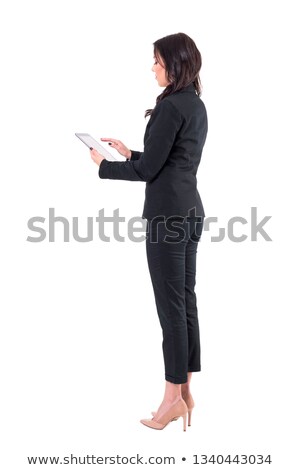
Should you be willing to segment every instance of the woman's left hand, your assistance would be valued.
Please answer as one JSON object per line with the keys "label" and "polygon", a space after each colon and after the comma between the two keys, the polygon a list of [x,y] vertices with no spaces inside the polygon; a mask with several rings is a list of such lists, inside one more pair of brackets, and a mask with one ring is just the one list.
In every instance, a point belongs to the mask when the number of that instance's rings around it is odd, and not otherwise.
{"label": "woman's left hand", "polygon": [[100,166],[100,163],[106,158],[100,154],[97,150],[93,149],[91,150],[90,148],[90,153],[91,157],[95,163],[99,166]]}

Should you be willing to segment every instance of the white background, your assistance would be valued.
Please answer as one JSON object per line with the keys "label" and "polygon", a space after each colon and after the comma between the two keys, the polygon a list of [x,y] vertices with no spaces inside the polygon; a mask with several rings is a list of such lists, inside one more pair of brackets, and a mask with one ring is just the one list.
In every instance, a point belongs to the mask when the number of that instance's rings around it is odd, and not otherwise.
{"label": "white background", "polygon": [[[299,146],[299,28],[294,1],[189,1],[139,2],[114,0],[109,2],[93,1],[4,2],[0,23],[1,55],[1,292],[1,429],[1,469],[27,469],[26,456],[113,455],[175,456],[179,464],[192,466],[194,454],[272,454],[272,469],[296,468],[299,421],[299,334],[296,327],[299,311],[297,288],[299,283],[299,211],[297,202]],[[151,71],[154,40],[175,32],[185,32],[194,39],[202,54],[202,98],[208,110],[209,131],[198,173],[198,186],[207,216],[218,217],[219,222],[204,234],[197,253],[197,291],[202,353],[202,373],[194,374],[192,386],[195,403],[192,426],[183,434],[182,419],[157,432],[139,423],[161,404],[165,387],[161,335],[146,258],[145,244],[128,240],[125,221],[119,225],[124,241],[102,242],[96,235],[91,243],[64,242],[61,225],[57,225],[55,242],[29,243],[27,221],[34,216],[45,217],[45,230],[50,206],[72,223],[72,217],[78,217],[83,237],[88,216],[95,218],[101,208],[110,217],[117,208],[125,219],[142,215],[145,183],[100,179],[89,152],[73,134],[79,132],[118,138],[131,148],[142,151],[145,122],[144,110],[153,106],[160,91]],[[228,239],[216,244],[210,238],[234,216],[246,217],[248,224],[235,226],[236,236],[246,232],[248,240],[236,244]],[[273,218],[264,226],[273,242],[250,240],[250,207],[258,207],[258,221],[268,214]],[[111,224],[106,223],[106,234],[112,236]]]}

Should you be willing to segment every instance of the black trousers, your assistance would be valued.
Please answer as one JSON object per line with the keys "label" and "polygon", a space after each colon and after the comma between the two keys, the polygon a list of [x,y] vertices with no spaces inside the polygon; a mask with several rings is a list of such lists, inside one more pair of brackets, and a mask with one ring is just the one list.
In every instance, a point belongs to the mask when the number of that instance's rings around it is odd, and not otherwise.
{"label": "black trousers", "polygon": [[195,292],[196,276],[196,259],[197,249],[203,229],[204,217],[179,218],[147,220],[146,237],[146,248],[148,265],[154,292],[157,311],[162,331],[163,338],[162,345],[165,369],[165,379],[175,384],[187,383],[187,372],[201,371],[200,346],[200,333],[198,320],[197,301]]}

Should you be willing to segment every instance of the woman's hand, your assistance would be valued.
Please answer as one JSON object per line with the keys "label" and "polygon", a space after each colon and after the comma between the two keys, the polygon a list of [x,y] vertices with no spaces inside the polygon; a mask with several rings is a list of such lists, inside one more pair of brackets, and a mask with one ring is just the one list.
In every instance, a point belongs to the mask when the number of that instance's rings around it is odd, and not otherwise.
{"label": "woman's hand", "polygon": [[90,151],[91,158],[92,158],[95,163],[99,166],[100,166],[100,163],[106,158],[100,154],[97,150],[91,148]]}
{"label": "woman's hand", "polygon": [[120,140],[109,138],[101,138],[101,141],[108,142],[111,147],[116,149],[119,153],[120,154],[125,157],[130,159],[131,157],[131,150],[126,147]]}

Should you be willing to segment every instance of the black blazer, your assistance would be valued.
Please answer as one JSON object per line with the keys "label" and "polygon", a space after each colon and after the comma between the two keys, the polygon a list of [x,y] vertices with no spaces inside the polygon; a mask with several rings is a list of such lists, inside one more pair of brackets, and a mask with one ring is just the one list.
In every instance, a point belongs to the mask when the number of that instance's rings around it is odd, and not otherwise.
{"label": "black blazer", "polygon": [[100,164],[98,177],[103,178],[146,182],[144,208],[142,218],[151,219],[159,216],[166,217],[206,217],[200,196],[198,192],[196,175],[207,133],[207,115],[205,105],[197,95],[193,83],[186,87],[166,97],[156,105],[147,124],[144,137],[144,152],[132,151],[132,157],[124,162],[103,160]]}

